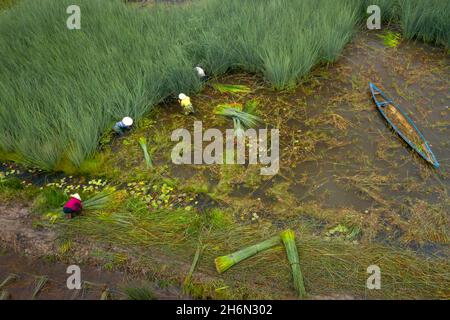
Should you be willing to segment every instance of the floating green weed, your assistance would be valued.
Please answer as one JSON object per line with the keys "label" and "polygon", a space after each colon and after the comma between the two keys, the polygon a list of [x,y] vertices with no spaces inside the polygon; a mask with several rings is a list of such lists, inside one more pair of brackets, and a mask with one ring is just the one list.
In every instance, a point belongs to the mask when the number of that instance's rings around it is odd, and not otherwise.
{"label": "floating green weed", "polygon": [[396,47],[400,44],[401,38],[401,34],[397,33],[394,33],[389,31],[385,34],[381,36],[380,36],[383,40],[384,45],[392,48]]}

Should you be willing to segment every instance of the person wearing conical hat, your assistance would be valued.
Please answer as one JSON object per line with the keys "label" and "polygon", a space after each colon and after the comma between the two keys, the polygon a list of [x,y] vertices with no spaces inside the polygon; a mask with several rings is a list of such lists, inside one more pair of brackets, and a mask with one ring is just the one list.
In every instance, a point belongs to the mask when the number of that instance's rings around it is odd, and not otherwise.
{"label": "person wearing conical hat", "polygon": [[125,132],[130,130],[132,125],[133,125],[133,119],[129,117],[124,117],[121,121],[117,122],[114,126],[113,129],[118,135],[122,136]]}
{"label": "person wearing conical hat", "polygon": [[80,196],[77,192],[76,194],[71,195],[69,201],[64,205],[63,210],[64,214],[67,219],[71,219],[76,216],[80,214],[83,208],[82,201]]}
{"label": "person wearing conical hat", "polygon": [[199,66],[195,67],[195,70],[200,80],[205,81],[209,78],[208,77],[205,72],[204,69]]}
{"label": "person wearing conical hat", "polygon": [[183,93],[180,93],[178,97],[178,100],[180,105],[183,109],[185,115],[188,115],[195,112],[192,104],[189,97]]}

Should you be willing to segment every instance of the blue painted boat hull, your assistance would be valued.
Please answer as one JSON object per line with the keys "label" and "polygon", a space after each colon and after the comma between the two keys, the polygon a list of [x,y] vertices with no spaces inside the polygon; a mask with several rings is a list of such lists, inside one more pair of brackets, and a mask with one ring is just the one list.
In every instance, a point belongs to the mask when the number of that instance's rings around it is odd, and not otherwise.
{"label": "blue painted boat hull", "polygon": [[[376,104],[378,110],[393,129],[403,140],[423,158],[437,169],[439,164],[427,141],[411,119],[407,115],[403,110],[384,94],[384,92],[378,88],[372,83],[369,84],[373,99]],[[408,127],[406,131],[409,131],[409,135],[401,130],[392,117],[388,115],[387,108],[392,111],[395,107],[395,114],[397,114],[397,119],[406,120]],[[421,141],[420,146],[409,138],[412,136],[416,136]]]}

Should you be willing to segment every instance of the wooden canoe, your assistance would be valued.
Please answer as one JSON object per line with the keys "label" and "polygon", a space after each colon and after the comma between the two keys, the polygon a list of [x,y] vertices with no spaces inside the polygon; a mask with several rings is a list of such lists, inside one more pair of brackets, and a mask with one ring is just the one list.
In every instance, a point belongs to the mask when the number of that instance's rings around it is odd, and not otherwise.
{"label": "wooden canoe", "polygon": [[383,93],[383,91],[378,88],[372,83],[369,83],[372,96],[376,104],[377,108],[382,115],[393,129],[400,137],[424,159],[438,169],[439,164],[428,143],[422,134],[411,119],[407,115],[404,111]]}

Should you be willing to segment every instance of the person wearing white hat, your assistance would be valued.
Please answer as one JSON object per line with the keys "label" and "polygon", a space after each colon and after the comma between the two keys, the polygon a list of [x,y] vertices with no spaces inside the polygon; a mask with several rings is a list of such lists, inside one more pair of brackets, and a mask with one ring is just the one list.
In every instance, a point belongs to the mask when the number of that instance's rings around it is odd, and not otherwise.
{"label": "person wearing white hat", "polygon": [[69,201],[64,205],[63,210],[64,213],[67,219],[70,219],[75,216],[80,214],[83,208],[82,201],[80,196],[77,192],[76,194],[71,195]]}
{"label": "person wearing white hat", "polygon": [[196,67],[195,68],[195,69],[199,78],[203,81],[207,80],[207,76],[203,68],[202,68],[198,66]]}
{"label": "person wearing white hat", "polygon": [[179,104],[180,104],[184,111],[185,115],[188,115],[195,112],[192,104],[189,97],[183,93],[180,93],[178,97]]}
{"label": "person wearing white hat", "polygon": [[132,118],[128,117],[124,117],[121,121],[117,122],[114,126],[113,129],[118,135],[122,136],[125,132],[130,130],[133,123],[134,122]]}

